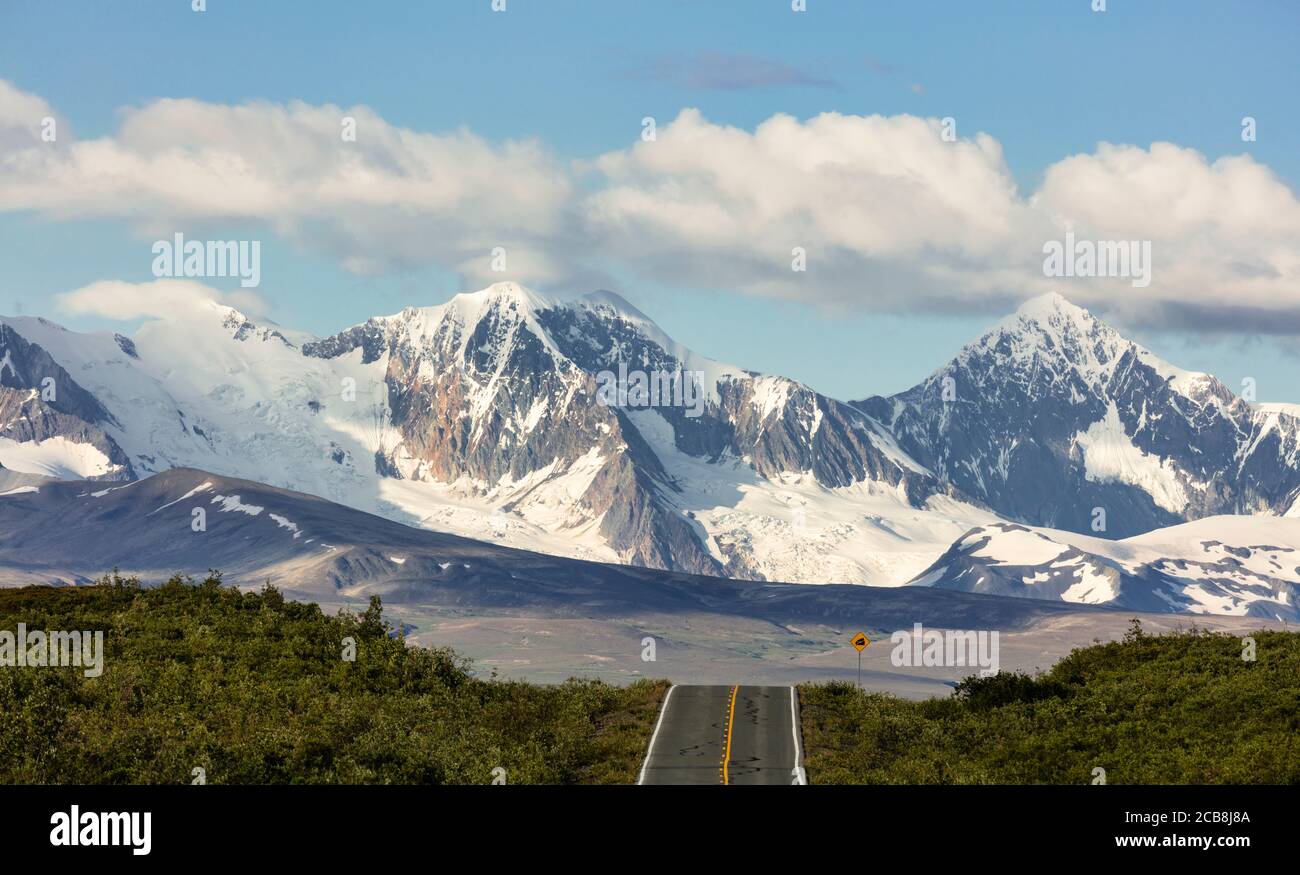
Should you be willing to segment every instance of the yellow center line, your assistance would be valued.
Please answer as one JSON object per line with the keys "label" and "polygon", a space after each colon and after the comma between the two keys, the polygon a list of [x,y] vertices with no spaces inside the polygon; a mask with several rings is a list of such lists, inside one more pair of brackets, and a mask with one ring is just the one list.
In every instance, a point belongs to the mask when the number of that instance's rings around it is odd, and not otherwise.
{"label": "yellow center line", "polygon": [[726,730],[726,743],[722,763],[722,783],[725,785],[729,784],[729,764],[731,745],[732,730],[734,719],[734,711],[738,690],[738,686],[732,686],[731,693]]}

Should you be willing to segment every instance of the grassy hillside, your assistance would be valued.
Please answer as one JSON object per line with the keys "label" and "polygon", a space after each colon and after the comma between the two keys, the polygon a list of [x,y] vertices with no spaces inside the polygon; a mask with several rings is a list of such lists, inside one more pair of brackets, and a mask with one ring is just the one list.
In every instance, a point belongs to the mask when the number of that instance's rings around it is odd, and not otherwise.
{"label": "grassy hillside", "polygon": [[[273,589],[253,594],[222,586],[216,576],[196,585],[176,580],[155,589],[115,577],[90,587],[0,590],[0,630],[15,631],[19,622],[41,630],[103,630],[106,655],[103,676],[87,679],[80,668],[0,668],[0,783],[190,783],[195,767],[205,769],[207,783],[491,783],[494,769],[503,767],[508,783],[633,783],[667,683],[643,680],[627,688],[574,680],[556,687],[474,679],[466,663],[449,650],[414,648],[389,633],[376,598],[363,616],[325,617],[316,605],[287,601]],[[355,662],[342,658],[348,637],[355,639]]]}
{"label": "grassy hillside", "polygon": [[1256,661],[1244,661],[1241,638],[1195,631],[1156,637],[1145,635],[1136,621],[1126,640],[1080,649],[1038,677],[1004,673],[985,679],[967,679],[949,699],[914,702],[859,691],[845,682],[800,687],[807,771],[810,783],[1091,783],[1095,767],[1105,768],[1107,783],[1300,783],[1300,633],[1256,632]]}

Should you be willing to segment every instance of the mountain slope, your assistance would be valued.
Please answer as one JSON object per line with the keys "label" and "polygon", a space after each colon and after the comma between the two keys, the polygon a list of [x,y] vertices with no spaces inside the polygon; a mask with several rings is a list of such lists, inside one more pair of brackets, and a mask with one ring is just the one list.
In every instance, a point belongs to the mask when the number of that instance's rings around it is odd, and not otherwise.
{"label": "mountain slope", "polygon": [[1003,523],[972,529],[911,583],[918,586],[1150,611],[1247,616],[1300,622],[1300,520],[1241,516],[1215,516],[1116,541],[1060,531]]}
{"label": "mountain slope", "polygon": [[[177,468],[130,483],[58,482],[0,496],[0,585],[87,583],[113,568],[153,584],[179,572],[201,577],[210,569],[221,570],[227,583],[258,588],[268,581],[292,597],[335,603],[381,595],[385,603],[478,614],[523,612],[533,616],[597,618],[659,615],[743,617],[782,625],[803,622],[855,626],[866,616],[881,626],[909,627],[914,621],[965,628],[1019,629],[1044,618],[1071,616],[1085,610],[1080,606],[908,588],[755,583],[550,556],[414,528],[309,495],[193,469]],[[194,531],[195,509],[204,510],[204,528]]]}
{"label": "mountain slope", "polygon": [[50,477],[120,479],[134,476],[129,459],[104,428],[117,424],[110,413],[38,344],[29,342],[8,325],[0,324],[0,456],[9,468],[28,474]]}
{"label": "mountain slope", "polygon": [[499,506],[549,528],[595,534],[624,561],[640,565],[717,574],[721,569],[694,536],[688,523],[664,506],[660,493],[674,488],[617,409],[597,404],[595,378],[564,356],[540,322],[541,315],[560,306],[514,284],[503,284],[474,295],[459,295],[442,307],[406,310],[303,348],[304,356],[335,360],[360,351],[363,361],[382,366],[386,397],[385,427],[375,451],[376,472],[395,479],[456,485],[467,497],[493,498]]}
{"label": "mountain slope", "polygon": [[903,450],[950,483],[1003,515],[1022,522],[1118,538],[1213,514],[1287,513],[1300,497],[1300,420],[1284,409],[1252,407],[1210,375],[1184,371],[1166,363],[1054,293],[1031,301],[917,386],[890,398],[874,397],[855,404],[891,429]]}

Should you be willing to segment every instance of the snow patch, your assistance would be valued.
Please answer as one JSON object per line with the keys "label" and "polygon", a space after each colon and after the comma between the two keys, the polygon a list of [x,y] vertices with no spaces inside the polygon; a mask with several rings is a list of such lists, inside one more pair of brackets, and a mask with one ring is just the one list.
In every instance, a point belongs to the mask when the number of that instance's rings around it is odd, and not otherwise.
{"label": "snow patch", "polygon": [[74,442],[61,435],[41,441],[18,442],[10,438],[0,437],[0,465],[13,471],[47,476],[62,480],[77,480],[113,474],[122,470],[122,466],[113,464],[102,451],[90,444]]}
{"label": "snow patch", "polygon": [[1105,418],[1091,425],[1087,431],[1077,434],[1073,440],[1083,453],[1087,479],[1096,482],[1118,482],[1134,486],[1146,492],[1157,505],[1173,513],[1181,512],[1188,502],[1187,494],[1178,479],[1175,467],[1171,462],[1146,453],[1134,445],[1126,432],[1113,399],[1109,404]]}
{"label": "snow patch", "polygon": [[1060,594],[1061,600],[1079,604],[1103,604],[1112,600],[1118,596],[1118,588],[1114,579],[1092,567],[1090,564],[1084,563],[1077,568],[1081,578]]}
{"label": "snow patch", "polygon": [[772,581],[811,583],[862,583],[880,586],[901,586],[934,562],[954,540],[972,528],[998,521],[999,517],[946,496],[931,496],[922,508],[912,507],[899,489],[882,482],[864,481],[842,488],[825,488],[808,472],[787,472],[770,479],[760,476],[745,459],[727,457],[714,461],[685,454],[676,447],[672,427],[657,410],[627,411],[629,419],[679,488],[670,498],[697,529],[710,553],[724,564],[741,563]]}
{"label": "snow patch", "polygon": [[295,539],[299,538],[301,534],[299,527],[287,518],[276,514],[272,513],[267,515],[280,527],[288,530],[292,532]]}
{"label": "snow patch", "polygon": [[205,481],[174,501],[166,503],[150,513],[150,515],[156,514],[162,510],[186,500],[201,492],[211,489],[213,485],[210,481]]}
{"label": "snow patch", "polygon": [[39,487],[33,486],[21,486],[0,493],[0,497],[22,494],[35,493],[39,493]]}
{"label": "snow patch", "polygon": [[1058,558],[1070,548],[1034,531],[1016,528],[1009,530],[982,530],[967,536],[960,545],[964,547],[988,537],[987,542],[972,552],[970,556],[990,559],[995,564],[1018,566],[1045,564]]}
{"label": "snow patch", "polygon": [[221,504],[220,512],[238,512],[253,516],[260,514],[265,508],[259,506],[244,504],[239,495],[226,496],[216,495],[210,500],[210,504]]}
{"label": "snow patch", "polygon": [[95,491],[88,494],[92,497],[101,498],[112,492],[127,488],[135,484],[136,481],[121,486],[111,487],[106,489]]}

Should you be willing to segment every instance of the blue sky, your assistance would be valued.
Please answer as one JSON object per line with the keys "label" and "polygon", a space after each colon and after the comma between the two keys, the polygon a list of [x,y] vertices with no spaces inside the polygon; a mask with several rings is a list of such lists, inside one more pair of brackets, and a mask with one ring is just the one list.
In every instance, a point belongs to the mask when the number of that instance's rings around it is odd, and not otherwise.
{"label": "blue sky", "polygon": [[[885,3],[809,0],[807,13],[791,13],[787,0],[616,3],[575,0],[509,0],[506,13],[492,13],[489,0],[440,0],[430,3],[209,0],[207,13],[192,13],[186,0],[121,4],[90,2],[28,3],[0,0],[0,78],[48,102],[83,140],[115,135],[122,110],[172,96],[223,105],[249,102],[365,105],[395,127],[437,134],[464,127],[490,142],[535,138],[560,160],[591,159],[635,144],[645,115],[665,124],[690,106],[711,122],[751,130],[778,112],[806,120],[822,112],[956,118],[963,138],[981,130],[995,138],[1022,194],[1038,188],[1049,165],[1108,141],[1142,147],[1165,140],[1215,159],[1246,152],[1293,191],[1300,187],[1300,115],[1293,110],[1300,79],[1300,5],[1284,2],[1228,3],[1109,0],[1106,13],[1093,13],[1089,1]],[[776,300],[713,283],[656,281],[614,268],[618,288],[677,338],[707,355],[755,369],[787,374],[841,398],[896,391],[917,381],[1002,314],[1005,301],[956,309],[844,308],[796,297]],[[0,312],[41,313],[78,328],[112,325],[101,317],[61,315],[51,297],[101,279],[151,280],[147,238],[120,217],[56,219],[19,210],[0,213]],[[325,251],[295,238],[260,232],[270,316],[293,327],[325,333],[408,304],[436,304],[462,285],[453,265],[426,264],[357,276]],[[1288,352],[1294,337],[1257,338],[1248,332],[1166,331],[1144,322],[1128,333],[1179,365],[1216,373],[1234,388],[1244,375],[1257,378],[1263,399],[1300,401],[1300,362]],[[1258,141],[1242,143],[1239,122],[1245,114],[1258,119]],[[250,235],[236,226],[207,225],[212,234]]]}

